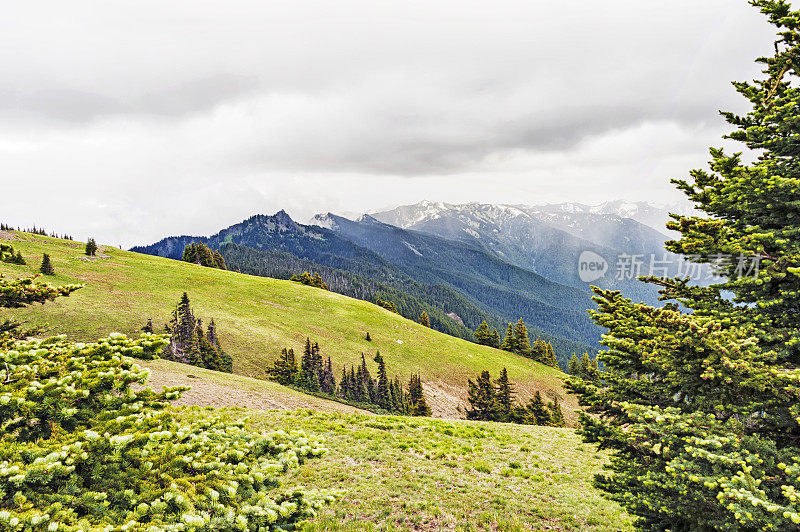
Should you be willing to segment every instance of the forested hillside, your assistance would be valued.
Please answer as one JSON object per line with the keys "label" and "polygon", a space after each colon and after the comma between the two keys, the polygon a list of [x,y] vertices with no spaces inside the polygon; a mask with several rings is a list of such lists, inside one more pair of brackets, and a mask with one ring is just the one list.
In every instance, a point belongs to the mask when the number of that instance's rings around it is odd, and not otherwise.
{"label": "forested hillside", "polygon": [[413,278],[447,284],[507,321],[514,321],[519,317],[541,330],[568,340],[589,345],[593,344],[599,336],[599,330],[588,318],[586,310],[593,306],[588,292],[550,281],[531,271],[511,265],[472,246],[415,231],[410,231],[386,224],[367,216],[357,222],[330,213],[317,219],[350,240],[373,251],[396,265]]}
{"label": "forested hillside", "polygon": [[378,349],[393,373],[406,383],[412,373],[420,373],[428,402],[436,415],[460,417],[457,407],[466,404],[467,379],[483,369],[498,374],[504,366],[525,399],[539,389],[547,397],[559,397],[569,423],[575,421],[575,402],[563,393],[561,372],[517,355],[475,344],[441,333],[369,303],[290,281],[265,278],[130,252],[104,246],[99,249],[105,258],[86,260],[81,243],[22,233],[12,233],[14,247],[25,257],[27,265],[0,263],[0,274],[17,277],[37,272],[43,252],[49,255],[56,274],[47,279],[55,283],[85,283],[85,287],[66,300],[39,307],[15,310],[16,317],[32,325],[51,325],[51,334],[66,333],[70,339],[91,341],[114,332],[136,335],[151,317],[155,325],[169,320],[183,292],[188,292],[193,312],[208,321],[214,320],[222,349],[233,358],[233,373],[267,379],[267,369],[285,347],[299,350],[311,336],[319,343],[322,355],[336,361],[335,371],[340,374],[342,365],[360,365],[362,352],[367,354],[371,373],[378,373],[373,359]]}
{"label": "forested hillside", "polygon": [[[345,266],[348,270],[331,267],[309,260],[299,258],[289,253],[271,250],[258,250],[228,242],[220,247],[220,252],[232,269],[245,273],[279,279],[289,279],[300,272],[312,272],[320,274],[331,291],[355,298],[373,302],[379,299],[393,302],[399,314],[410,319],[417,319],[423,311],[430,315],[430,326],[435,330],[472,341],[474,329],[484,320],[497,326],[502,326],[493,316],[480,310],[472,303],[455,291],[442,285],[426,285],[418,283],[400,272],[391,272],[391,267],[363,267],[363,274],[354,273],[362,269],[358,263],[351,263]],[[385,284],[375,279],[387,279]]]}
{"label": "forested hillside", "polygon": [[[522,317],[531,328],[531,334],[540,335],[555,346],[559,358],[564,365],[574,352],[593,351],[600,330],[589,320],[585,310],[593,306],[588,292],[549,281],[530,271],[506,263],[472,246],[416,232],[404,230],[374,221],[370,223],[353,222],[333,215],[319,221],[331,227],[309,226],[296,223],[282,211],[273,216],[257,215],[208,237],[169,237],[151,245],[133,247],[133,251],[178,259],[182,257],[184,247],[192,242],[201,242],[213,248],[234,244],[266,252],[283,252],[295,256],[297,271],[285,271],[294,260],[285,255],[259,255],[236,247],[236,257],[225,256],[228,267],[261,275],[271,275],[287,278],[306,270],[327,271],[332,278],[340,278],[341,293],[353,296],[386,290],[384,300],[398,299],[400,313],[415,320],[423,310],[433,317],[433,327],[466,339],[470,337],[454,317],[446,319],[442,315],[453,314],[462,320],[467,329],[474,329],[485,320],[500,330]],[[345,276],[342,271],[356,276]]]}

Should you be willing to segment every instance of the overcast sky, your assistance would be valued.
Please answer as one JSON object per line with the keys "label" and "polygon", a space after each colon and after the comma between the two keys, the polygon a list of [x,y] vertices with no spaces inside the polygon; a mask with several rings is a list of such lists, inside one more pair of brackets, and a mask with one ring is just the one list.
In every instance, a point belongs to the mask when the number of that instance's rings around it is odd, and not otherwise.
{"label": "overcast sky", "polygon": [[568,201],[595,203],[615,198],[669,202],[680,198],[668,181],[706,163],[708,146],[719,146],[727,128],[716,111],[747,109],[729,83],[758,75],[753,58],[771,53],[773,32],[760,13],[743,0],[470,1],[223,1],[0,2],[0,221],[22,225],[36,224],[83,239],[90,235],[107,244],[148,243],[171,234],[208,234],[257,212],[271,214],[283,207],[300,222],[317,212],[362,212],[422,200],[537,203]]}

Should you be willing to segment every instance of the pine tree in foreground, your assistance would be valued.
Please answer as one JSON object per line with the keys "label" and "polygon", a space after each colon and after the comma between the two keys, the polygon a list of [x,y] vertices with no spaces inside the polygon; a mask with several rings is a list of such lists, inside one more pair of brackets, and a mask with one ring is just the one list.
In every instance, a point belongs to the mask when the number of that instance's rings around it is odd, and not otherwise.
{"label": "pine tree in foreground", "polygon": [[593,319],[608,331],[602,340],[609,350],[598,355],[604,369],[595,383],[573,378],[571,386],[590,413],[582,417],[584,439],[611,451],[610,472],[596,477],[596,485],[634,516],[639,530],[798,530],[800,526],[800,319],[800,172],[797,147],[800,136],[800,15],[787,2],[760,0],[753,2],[779,31],[772,56],[759,59],[765,73],[758,81],[733,84],[752,106],[746,115],[722,113],[735,130],[728,138],[742,142],[749,151],[746,158],[712,148],[710,170],[694,170],[689,181],[675,181],[702,215],[674,216],[668,227],[681,233],[681,239],[668,243],[668,249],[697,262],[717,265],[725,280],[709,287],[689,286],[688,279],[647,278],[660,288],[667,305],[661,309],[633,303],[617,292],[594,289],[599,308]]}

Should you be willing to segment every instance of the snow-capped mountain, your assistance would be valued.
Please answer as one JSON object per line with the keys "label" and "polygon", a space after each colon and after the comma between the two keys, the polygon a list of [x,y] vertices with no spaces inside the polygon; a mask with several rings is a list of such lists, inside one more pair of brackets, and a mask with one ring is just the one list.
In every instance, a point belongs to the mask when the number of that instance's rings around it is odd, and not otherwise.
{"label": "snow-capped mountain", "polygon": [[[485,204],[478,203],[456,204],[424,201],[415,205],[410,205],[370,215],[381,222],[462,242],[492,254],[504,261],[528,269],[556,282],[585,288],[586,284],[581,280],[577,266],[583,251],[590,251],[604,257],[612,267],[624,256],[638,256],[642,263],[638,275],[649,274],[651,265],[666,258],[664,244],[670,237],[635,218],[646,219],[654,224],[659,219],[667,220],[667,209],[644,203],[609,202],[598,206],[591,206],[575,203],[537,206]],[[655,291],[635,281],[632,274],[628,279],[616,279],[612,274],[594,283],[609,288],[623,288],[629,296],[654,301]],[[678,260],[670,257],[669,274],[677,273]]]}
{"label": "snow-capped mountain", "polygon": [[386,211],[370,213],[383,222],[403,228],[409,228],[422,223],[458,213],[473,217],[495,220],[509,217],[534,216],[553,222],[565,227],[576,227],[597,219],[588,215],[595,215],[599,217],[609,216],[631,219],[668,236],[669,232],[665,227],[671,213],[685,215],[693,212],[689,204],[677,203],[665,205],[646,202],[631,202],[623,200],[608,201],[597,205],[589,205],[575,202],[535,205],[482,204],[475,202],[464,204],[454,204],[443,202],[425,201],[416,204],[397,207]]}
{"label": "snow-capped mountain", "polygon": [[690,204],[686,203],[660,204],[645,202],[631,202],[623,200],[614,200],[595,205],[589,205],[572,202],[526,207],[537,212],[568,217],[572,215],[610,215],[622,218],[629,218],[670,236],[674,236],[665,226],[670,213],[682,215],[692,214],[693,210]]}

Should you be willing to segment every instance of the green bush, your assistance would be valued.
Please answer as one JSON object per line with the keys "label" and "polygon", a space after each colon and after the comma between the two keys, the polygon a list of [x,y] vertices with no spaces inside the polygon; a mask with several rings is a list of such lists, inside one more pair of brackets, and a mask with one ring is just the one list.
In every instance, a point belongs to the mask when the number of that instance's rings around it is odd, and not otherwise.
{"label": "green bush", "polygon": [[182,422],[167,404],[177,398],[185,388],[171,388],[157,393],[148,388],[136,391],[130,385],[145,383],[148,373],[128,357],[150,358],[167,343],[162,336],[147,334],[133,341],[118,333],[92,344],[70,343],[63,337],[18,342],[0,355],[0,530],[65,531],[106,530],[154,531],[171,530],[259,531],[294,530],[299,522],[311,517],[330,497],[312,492],[280,491],[278,476],[309,458],[320,456],[325,452],[320,443],[300,433],[255,434],[247,430],[243,422],[227,423],[215,418],[192,423]]}

